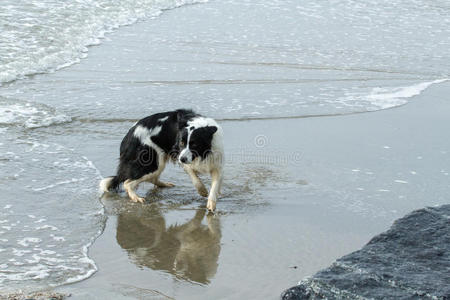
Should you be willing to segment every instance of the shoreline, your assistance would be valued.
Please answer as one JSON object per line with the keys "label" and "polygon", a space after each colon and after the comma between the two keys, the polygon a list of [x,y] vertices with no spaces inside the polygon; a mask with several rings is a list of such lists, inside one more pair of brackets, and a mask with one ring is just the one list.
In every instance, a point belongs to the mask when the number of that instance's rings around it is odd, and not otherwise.
{"label": "shoreline", "polygon": [[72,50],[76,53],[72,53],[73,56],[71,61],[61,62],[56,65],[51,65],[47,66],[43,69],[39,68],[32,70],[23,71],[16,74],[5,75],[6,78],[13,78],[6,81],[0,81],[0,87],[6,87],[18,81],[33,79],[36,76],[51,74],[65,69],[82,62],[82,60],[87,58],[90,49],[102,45],[103,41],[108,40],[109,36],[114,34],[118,30],[124,27],[131,26],[140,22],[147,22],[150,20],[160,17],[164,12],[173,10],[185,6],[203,4],[208,2],[210,0],[198,0],[198,2],[188,2],[175,4],[166,8],[162,7],[155,7],[151,15],[137,15],[130,17],[125,21],[114,23],[110,23],[106,22],[99,27],[92,36],[87,36],[83,42],[76,47],[79,49]]}
{"label": "shoreline", "polygon": [[[71,286],[65,286],[67,287],[56,290],[64,292],[70,292],[75,298],[78,297],[82,298],[92,294],[102,295],[98,298],[105,296],[111,295],[115,295],[115,297],[124,297],[125,300],[128,296],[120,294],[120,291],[116,289],[111,289],[113,285],[109,288],[108,287],[110,283],[115,282],[124,282],[122,283],[129,287],[127,288],[128,292],[132,294],[143,288],[151,290],[150,295],[156,291],[160,292],[172,298],[195,299],[198,297],[202,298],[203,297],[208,298],[208,296],[199,296],[201,295],[196,293],[192,294],[186,294],[180,295],[177,293],[173,294],[174,291],[170,292],[167,289],[169,287],[163,282],[170,279],[170,274],[160,273],[149,270],[139,270],[131,271],[137,275],[142,272],[141,276],[149,276],[154,279],[149,281],[153,282],[155,281],[162,283],[163,289],[166,285],[166,290],[162,290],[153,286],[151,287],[146,287],[146,284],[142,280],[135,281],[136,278],[128,278],[128,276],[124,277],[120,276],[117,279],[117,276],[111,273],[113,269],[117,267],[121,269],[126,267],[127,269],[134,264],[133,263],[124,261],[121,254],[115,254],[108,258],[110,259],[106,259],[102,256],[110,256],[106,253],[104,251],[113,247],[116,242],[114,240],[115,232],[115,228],[117,220],[117,213],[113,212],[111,214],[111,208],[109,213],[108,211],[108,219],[106,227],[108,228],[99,238],[90,249],[93,259],[98,262],[99,267],[99,271],[95,274],[91,278],[81,282],[75,284]],[[434,87],[427,91],[409,104],[395,110],[380,111],[375,114],[371,114],[363,115],[362,114],[351,116],[342,117],[322,118],[311,119],[289,120],[275,120],[269,121],[272,123],[265,126],[264,127],[266,131],[269,128],[273,128],[274,132],[270,131],[266,133],[268,137],[272,138],[276,132],[278,128],[286,127],[290,127],[292,123],[300,122],[302,123],[304,122],[309,123],[311,122],[315,124],[303,124],[310,128],[315,125],[320,125],[323,127],[320,129],[315,129],[307,135],[318,136],[323,135],[323,130],[326,130],[328,128],[333,128],[334,132],[338,128],[339,131],[351,129],[353,132],[356,124],[356,128],[360,126],[357,125],[365,124],[367,127],[367,123],[375,124],[382,120],[387,121],[392,124],[389,126],[394,126],[395,123],[400,124],[404,121],[408,119],[406,116],[417,115],[415,114],[420,113],[424,118],[428,118],[432,116],[435,111],[444,111],[449,105],[438,95],[446,95],[445,91],[450,89],[450,84],[444,83],[443,85]],[[313,223],[322,224],[321,226],[328,224],[324,227],[329,227],[328,231],[332,228],[337,228],[336,226],[340,227],[346,231],[350,230],[354,231],[356,229],[351,224],[355,221],[361,225],[356,227],[360,229],[357,232],[363,229],[361,233],[364,232],[359,238],[355,239],[356,236],[344,238],[339,238],[333,242],[337,245],[336,243],[348,243],[351,241],[353,241],[344,248],[339,251],[333,251],[333,254],[327,259],[321,258],[319,264],[313,263],[314,267],[305,272],[305,269],[301,267],[297,268],[293,268],[293,266],[302,266],[306,262],[302,258],[303,263],[295,263],[296,258],[291,264],[287,263],[285,267],[299,274],[299,276],[295,276],[291,280],[291,285],[293,285],[299,280],[306,276],[311,275],[317,271],[325,267],[340,256],[344,255],[360,248],[370,239],[376,234],[385,230],[389,227],[394,220],[399,218],[405,214],[417,208],[421,208],[421,206],[433,205],[433,203],[439,204],[439,200],[435,199],[435,200],[430,199],[429,201],[424,201],[422,200],[418,203],[414,205],[409,204],[405,206],[404,202],[400,200],[400,207],[404,207],[400,210],[397,210],[389,216],[382,217],[383,214],[377,217],[373,218],[373,217],[368,220],[376,221],[376,226],[366,226],[369,224],[366,224],[361,227],[362,223],[360,222],[367,219],[364,215],[360,215],[361,211],[360,212],[356,211],[351,213],[353,220],[350,224],[342,220],[348,218],[344,215],[339,217],[335,222],[331,222],[331,224],[322,217],[318,219],[314,220],[309,220],[306,224],[315,224]],[[271,200],[269,204],[269,209],[267,210],[263,208],[262,210],[258,209],[256,210],[261,212],[256,215],[260,214],[262,218],[268,217],[268,220],[262,222],[266,223],[275,216],[283,212],[283,219],[289,220],[285,223],[298,219],[296,218],[291,218],[294,216],[291,214],[284,214],[288,212],[285,209],[279,210],[283,205],[283,203],[288,204],[288,208],[293,205],[297,206],[299,204],[293,204],[298,201],[294,199],[298,197],[297,193],[304,194],[305,191],[302,192],[303,187],[301,184],[293,188],[288,183],[289,188],[283,193],[281,197],[285,199],[278,204],[275,204],[280,201]],[[179,210],[167,207],[166,204],[161,204],[164,209],[168,215],[174,214],[179,216],[174,218],[176,220],[180,218],[180,216],[186,216],[180,219],[186,218],[189,214],[190,211],[195,211],[199,206],[201,210],[203,204],[196,200],[191,208],[185,208],[180,211]],[[108,201],[106,204],[113,207],[118,206],[121,210],[125,206],[134,211],[135,207],[130,208],[125,198],[119,197],[118,199],[116,196],[115,200]],[[276,293],[262,294],[255,294],[261,297],[268,297],[274,299],[279,296],[286,286],[289,286],[288,280],[281,280],[286,283],[284,285],[279,287]],[[249,131],[248,136],[249,140],[254,134],[253,132],[258,132],[258,127],[262,122],[253,122],[249,121],[246,125]],[[236,222],[237,218],[239,219],[239,215],[236,215],[236,213],[232,213],[233,210],[227,212],[227,208],[220,214],[220,218],[234,218],[232,222]],[[231,130],[231,136],[233,131],[239,130],[239,127],[236,122],[232,122],[228,123],[224,123],[224,129],[230,133]],[[222,235],[222,251],[226,251],[227,247],[232,247],[233,242],[224,240]],[[228,207],[226,199],[222,199],[218,203],[219,213],[221,208]],[[188,292],[193,287],[189,288],[184,284],[179,282],[175,284],[180,286],[178,289]],[[240,295],[240,296],[249,297],[255,292],[255,285],[254,287]],[[201,286],[194,289],[194,290],[198,290],[199,293],[203,293],[210,289],[206,286]],[[274,191],[266,191],[268,198],[271,198],[271,195],[275,197],[280,193],[276,190]],[[331,236],[327,235],[323,237],[325,238],[324,245],[329,243],[333,244]],[[222,221],[222,232],[229,232],[230,228],[225,225]],[[121,262],[120,264],[114,263],[114,266],[110,265],[107,260],[115,261],[119,260]],[[312,252],[318,252],[315,254],[310,253],[314,256],[306,256],[305,259],[309,259],[313,257],[320,252],[318,247],[317,250]],[[313,185],[316,185],[314,181],[307,180],[306,187]],[[340,204],[332,210],[338,210],[338,213],[343,213],[342,209],[339,209]],[[323,191],[316,195],[312,195],[308,197],[313,197],[313,199],[317,199]],[[384,130],[378,130],[382,132],[377,133],[377,137],[382,139],[380,135]],[[345,210],[351,209],[349,210],[352,211],[352,205],[345,207]],[[427,99],[434,99],[432,104],[428,103]],[[356,140],[350,144],[354,144],[358,139],[356,136],[351,138]],[[234,298],[234,296],[224,296],[227,294],[223,294],[222,297],[227,297]],[[306,218],[301,221],[305,226],[305,220],[311,218]],[[212,290],[219,291],[222,289],[212,288]],[[165,201],[158,198],[156,205],[160,201]],[[221,264],[226,264],[226,262],[219,263],[219,271]],[[383,194],[388,195],[390,193],[383,192],[379,192]],[[346,163],[350,163],[349,159],[345,159]],[[151,203],[145,206],[151,206],[155,205]],[[310,210],[310,212],[314,212],[317,208]],[[116,201],[126,201],[123,203],[119,203]],[[296,181],[293,177],[290,181]],[[399,188],[404,184],[398,184]],[[273,123],[279,124],[275,127]],[[439,127],[440,123],[435,125],[435,126]],[[302,206],[306,204],[298,203]],[[313,208],[316,205],[312,204],[314,205],[309,208]],[[282,219],[276,218],[280,222]],[[292,168],[292,166],[287,166],[288,168]],[[361,221],[356,221],[361,218],[362,217]],[[304,213],[300,214],[305,217]],[[229,223],[229,221],[226,221],[225,224]],[[301,268],[303,271],[298,272]],[[233,148],[232,144],[229,148]],[[297,245],[297,247],[302,244],[301,243]],[[448,143],[443,143],[448,146]],[[324,202],[329,203],[329,200]],[[446,202],[441,202],[442,205]],[[210,297],[214,294],[209,294]],[[317,220],[322,220],[320,221],[317,223]],[[332,224],[331,228],[328,226]],[[256,123],[260,123],[257,126]],[[322,131],[322,134],[318,133]],[[288,135],[292,135],[289,132]],[[380,147],[382,146],[380,141]],[[325,242],[326,239],[329,242]],[[276,257],[271,259],[277,259]],[[133,289],[133,283],[135,287]],[[407,126],[406,123],[403,125]],[[178,181],[181,179],[183,178],[179,178]],[[259,219],[261,217],[256,217]],[[130,270],[126,272],[131,272]],[[437,120],[433,120],[434,122]],[[386,196],[390,198],[392,197]],[[137,211],[134,213],[138,213]],[[383,222],[379,222],[383,220]],[[241,230],[243,229],[241,226]],[[286,145],[282,146],[285,147]],[[299,220],[295,221],[298,222]],[[291,257],[294,258],[295,256]]]}
{"label": "shoreline", "polygon": [[[335,260],[362,247],[375,235],[387,229],[393,221],[418,208],[446,203],[445,195],[449,188],[446,165],[450,165],[450,143],[445,135],[449,106],[450,84],[447,80],[422,90],[405,104],[371,112],[354,112],[294,117],[230,118],[219,109],[214,112],[220,117],[225,132],[226,180],[223,197],[218,201],[218,213],[213,219],[203,215],[205,200],[197,195],[189,179],[180,168],[171,164],[162,175],[162,179],[177,183],[174,189],[157,190],[144,183],[138,192],[149,200],[143,205],[130,203],[123,194],[104,196],[101,200],[106,218],[102,232],[88,248],[88,255],[99,269],[87,279],[57,287],[54,291],[72,295],[73,299],[132,299],[137,298],[162,299],[275,299],[286,288],[328,266]],[[106,38],[101,47],[91,47],[88,57],[70,68],[9,84],[8,96],[45,103],[48,107],[72,117],[71,123],[32,129],[36,136],[56,141],[91,163],[105,176],[115,171],[120,141],[136,118],[169,103],[174,106],[187,103],[198,110],[218,96],[229,99],[244,91],[250,102],[269,92],[276,96],[284,87],[270,72],[224,64],[216,70],[206,63],[216,51],[214,43],[196,44],[192,28],[207,31],[215,27],[208,23],[222,7],[216,1],[199,16],[214,15],[204,20],[196,20],[197,5],[166,12],[164,17],[143,22],[116,30],[113,39]],[[210,85],[207,90],[198,82],[236,77],[270,81],[271,90],[259,91],[264,86],[241,88],[239,84]],[[186,80],[195,77],[196,84],[188,87],[175,85],[133,86],[129,82],[151,80],[161,82]],[[230,43],[222,46],[222,58],[229,59],[240,44]],[[287,49],[281,48],[268,54],[269,61]],[[98,201],[90,190],[86,199]],[[416,81],[424,81],[423,74],[417,74]],[[360,77],[361,87],[368,84]],[[267,56],[255,57],[264,62]],[[325,76],[342,76],[336,72]],[[274,76],[285,76],[280,70]]]}
{"label": "shoreline", "polygon": [[372,238],[365,246],[358,250],[338,259],[329,267],[320,271],[314,275],[304,279],[297,285],[284,291],[281,296],[281,300],[289,300],[319,298],[363,298],[368,297],[380,299],[395,297],[404,299],[417,298],[446,299],[450,294],[450,289],[446,284],[450,278],[447,272],[449,263],[450,249],[447,243],[450,231],[450,224],[447,220],[450,212],[450,204],[436,207],[428,207],[411,212],[401,218],[396,220],[388,230]]}

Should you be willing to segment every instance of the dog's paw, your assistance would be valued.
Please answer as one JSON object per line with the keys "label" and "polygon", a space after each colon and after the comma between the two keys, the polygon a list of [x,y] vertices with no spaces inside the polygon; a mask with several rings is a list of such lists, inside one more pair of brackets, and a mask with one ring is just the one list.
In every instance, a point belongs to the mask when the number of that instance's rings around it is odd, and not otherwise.
{"label": "dog's paw", "polygon": [[207,205],[207,209],[212,212],[214,212],[216,208],[216,203],[217,202],[213,201],[208,200]]}

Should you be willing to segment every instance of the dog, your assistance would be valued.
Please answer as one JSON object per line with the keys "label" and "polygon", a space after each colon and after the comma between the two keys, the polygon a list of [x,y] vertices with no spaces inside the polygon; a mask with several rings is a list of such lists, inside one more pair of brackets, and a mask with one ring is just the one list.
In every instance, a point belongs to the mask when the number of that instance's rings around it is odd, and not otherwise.
{"label": "dog", "polygon": [[[143,182],[150,182],[159,187],[174,187],[173,183],[160,181],[160,176],[169,160],[180,163],[186,172],[191,178],[192,182],[200,195],[208,198],[207,209],[213,212],[216,208],[216,204],[221,188],[223,177],[223,165],[224,155],[222,138],[223,134],[222,129],[215,120],[203,116],[187,109],[178,109],[178,110],[154,114],[140,120],[131,128],[123,139],[120,146],[120,158],[116,176],[104,178],[100,183],[100,189],[104,192],[117,191],[121,182],[131,201],[144,203],[145,199],[137,195],[135,191],[139,184]],[[211,187],[209,193],[198,176],[199,173],[206,173],[211,175]]]}

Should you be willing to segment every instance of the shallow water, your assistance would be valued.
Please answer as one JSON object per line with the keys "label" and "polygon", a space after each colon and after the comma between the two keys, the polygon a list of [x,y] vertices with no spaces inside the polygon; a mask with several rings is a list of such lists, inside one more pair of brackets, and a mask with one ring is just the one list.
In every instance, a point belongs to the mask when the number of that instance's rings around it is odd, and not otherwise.
{"label": "shallow water", "polygon": [[112,32],[121,26],[132,24],[139,20],[146,19],[160,15],[163,10],[171,9],[187,4],[205,1],[185,0],[117,1],[73,1],[69,2],[60,0],[38,1],[24,1],[4,0],[0,12],[0,39],[1,43],[0,52],[0,84],[22,78],[29,75],[54,71],[78,62],[83,58],[87,56],[88,46],[98,45],[107,33]]}
{"label": "shallow water", "polygon": [[42,287],[76,281],[89,276],[96,269],[95,264],[87,255],[87,247],[100,232],[104,219],[102,206],[96,201],[97,195],[95,182],[99,179],[99,173],[91,161],[65,145],[35,132],[17,131],[12,127],[3,132],[6,137],[0,144],[0,167],[2,171],[0,178],[1,198],[0,226],[1,249],[0,284],[3,292],[12,290]]}
{"label": "shallow water", "polygon": [[[196,1],[169,1],[113,2],[7,1],[0,11],[0,131],[2,138],[0,145],[0,240],[0,289],[4,290],[58,285],[88,277],[96,270],[95,262],[88,257],[87,248],[103,229],[105,218],[96,187],[99,177],[113,173],[118,146],[124,133],[135,120],[154,112],[188,106],[219,120],[337,115],[386,109],[406,104],[429,88],[444,83],[449,77],[450,20],[447,1],[418,1],[338,2],[334,3],[311,1],[300,4],[294,1],[218,1],[176,9],[151,20],[164,10]],[[274,130],[257,140],[263,129],[243,123],[228,122],[228,135],[234,137],[228,144],[227,180],[221,212],[225,215],[239,213],[246,215],[264,212],[283,189],[286,206],[302,191],[303,200],[325,208],[332,204],[344,214],[351,212],[362,218],[369,216],[390,219],[406,207],[384,199],[384,193],[395,191],[398,197],[411,197],[413,193],[398,187],[404,184],[407,170],[398,175],[387,174],[389,185],[373,173],[386,175],[381,167],[360,170],[357,164],[348,170],[337,162],[332,169],[313,154],[306,161],[300,143],[291,148]],[[179,182],[177,188],[148,196],[150,200],[160,201],[164,212],[179,209],[196,210],[203,201],[194,194],[188,181],[179,180],[184,174],[176,168],[169,168],[166,179]],[[368,189],[376,182],[377,190],[362,193],[382,202],[382,210],[371,202],[364,203],[346,189]],[[200,281],[162,266],[155,267],[191,281],[206,283],[215,271],[208,269]],[[144,255],[124,242],[120,242],[139,265]],[[278,232],[259,219],[253,222],[275,236]],[[424,181],[439,182],[449,170],[444,170]],[[297,124],[285,133],[294,141]],[[347,178],[351,183],[343,189],[339,176]],[[176,240],[166,230],[160,229],[172,241]],[[161,223],[159,218],[155,224],[148,224],[149,230]],[[126,28],[119,26],[146,19]],[[118,219],[130,219],[125,211]],[[319,203],[317,197],[331,200]],[[440,187],[434,192],[438,195],[444,188]],[[139,191],[145,193],[147,185]],[[262,141],[264,151],[258,146]]]}
{"label": "shallow water", "polygon": [[[130,100],[137,103],[148,102],[148,111],[160,111],[175,107],[190,106],[216,118],[277,117],[334,114],[378,110],[402,105],[431,85],[449,78],[449,31],[448,4],[445,0],[431,3],[419,0],[406,3],[399,1],[368,2],[364,3],[349,1],[331,3],[312,1],[299,4],[294,1],[270,2],[230,1],[200,5],[179,16],[179,22],[170,22],[163,15],[156,23],[137,24],[105,37],[100,48],[90,48],[97,57],[96,64],[78,64],[70,69],[80,75],[75,78],[66,72],[32,78],[26,83],[13,83],[2,88],[0,95],[13,98],[19,93],[23,100],[42,103],[61,110],[70,117],[86,120],[140,118],[142,114],[138,106],[127,106]],[[75,26],[86,19],[86,24],[76,27],[83,35],[96,37],[90,27],[111,27],[110,23],[118,25],[126,22],[113,16],[120,14],[124,18],[143,18],[164,6],[171,7],[184,2],[162,1],[123,5],[119,8],[108,2],[111,8],[86,1],[70,7],[81,15],[70,20]],[[0,56],[6,61],[9,54],[17,52],[14,57],[31,54],[12,41]],[[28,27],[18,25],[2,34],[18,36],[15,30],[29,31]],[[61,40],[67,44],[77,35],[70,31]],[[65,20],[55,24],[55,28],[65,26]],[[112,52],[120,52],[120,57],[109,57]],[[32,20],[37,23],[43,18],[37,15]],[[9,8],[10,14],[19,14],[16,9]],[[44,46],[35,46],[40,51],[46,51]],[[51,14],[59,16],[57,11],[49,10]],[[77,5],[89,8],[80,10]],[[42,33],[35,38],[45,38]],[[169,103],[158,99],[170,99]]]}

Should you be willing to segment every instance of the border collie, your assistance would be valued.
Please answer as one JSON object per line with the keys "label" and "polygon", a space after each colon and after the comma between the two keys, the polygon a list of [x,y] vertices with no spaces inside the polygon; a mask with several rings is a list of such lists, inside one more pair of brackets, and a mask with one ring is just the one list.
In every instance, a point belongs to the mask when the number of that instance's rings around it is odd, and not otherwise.
{"label": "border collie", "polygon": [[[144,203],[145,199],[137,195],[135,191],[139,184],[143,182],[150,182],[159,187],[173,187],[174,183],[162,182],[159,178],[165,167],[167,161],[179,162],[190,176],[193,183],[200,195],[208,198],[207,207],[210,211],[215,211],[216,203],[222,185],[223,155],[222,130],[215,120],[200,115],[190,110],[180,109],[178,110],[154,114],[138,121],[128,132],[121,142],[120,149],[120,160],[116,176],[107,177],[100,182],[100,187],[103,192],[117,190],[121,182],[131,201]],[[211,188],[209,193],[199,178],[198,173],[209,173],[211,177]]]}

